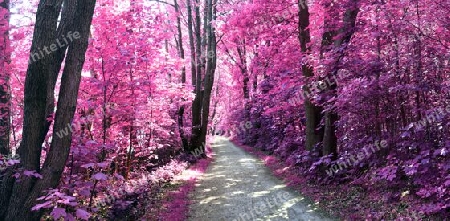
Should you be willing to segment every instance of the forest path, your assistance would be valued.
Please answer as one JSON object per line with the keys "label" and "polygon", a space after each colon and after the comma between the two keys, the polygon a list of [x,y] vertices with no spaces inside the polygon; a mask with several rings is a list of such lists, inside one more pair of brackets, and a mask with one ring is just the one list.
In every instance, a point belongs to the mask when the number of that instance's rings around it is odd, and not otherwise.
{"label": "forest path", "polygon": [[264,166],[263,162],[240,149],[223,137],[217,137],[212,146],[215,154],[215,158],[203,176],[201,177],[196,185],[196,190],[191,195],[192,204],[189,207],[190,214],[187,220],[198,221],[210,221],[273,220],[296,220],[294,221],[318,220],[323,221],[328,220],[332,220],[314,209],[307,200],[294,191],[286,187],[282,181],[273,176],[269,169]]}

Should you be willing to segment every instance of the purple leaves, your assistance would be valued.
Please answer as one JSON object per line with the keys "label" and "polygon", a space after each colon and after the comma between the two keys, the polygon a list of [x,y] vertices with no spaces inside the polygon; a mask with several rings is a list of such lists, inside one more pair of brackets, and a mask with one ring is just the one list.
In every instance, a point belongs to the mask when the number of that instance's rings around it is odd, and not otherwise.
{"label": "purple leaves", "polygon": [[412,176],[413,175],[416,173],[419,166],[419,164],[417,163],[412,163],[410,164],[404,168],[406,175]]}
{"label": "purple leaves", "polygon": [[55,207],[50,214],[55,220],[57,220],[62,217],[66,217],[67,214],[65,210],[66,209]]}
{"label": "purple leaves", "polygon": [[66,212],[66,209],[62,208],[55,207],[50,214],[54,220],[58,220],[58,219],[62,218],[65,220],[76,220],[75,217],[82,220],[89,220],[89,219],[91,216],[91,214],[85,210],[83,209],[76,209],[75,216],[71,213]]}
{"label": "purple leaves", "polygon": [[385,167],[378,171],[377,174],[378,175],[380,179],[384,179],[390,181],[391,181],[395,178],[396,178],[397,167],[395,166],[387,166],[389,167]]}
{"label": "purple leaves", "polygon": [[30,171],[26,170],[22,172],[20,171],[22,170],[18,169],[20,170],[13,175],[16,179],[19,179],[23,176],[32,177],[40,179],[44,178],[41,176],[43,175],[41,175],[35,171]]}
{"label": "purple leaves", "polygon": [[26,170],[22,173],[26,176],[31,176],[41,179],[43,178],[42,175],[41,175],[35,171],[28,171]]}
{"label": "purple leaves", "polygon": [[43,203],[39,203],[32,208],[33,211],[37,211],[43,209],[51,209],[50,216],[55,220],[59,220],[57,219],[63,218],[63,220],[71,220],[75,221],[77,218],[83,220],[88,220],[91,215],[90,213],[86,211],[82,204],[78,203],[76,197],[67,195],[65,193],[55,189],[51,189],[53,190],[49,190],[47,195],[38,198],[39,201],[44,201]]}
{"label": "purple leaves", "polygon": [[104,162],[100,163],[87,163],[80,166],[83,168],[105,168],[109,166],[111,164],[108,162]]}
{"label": "purple leaves", "polygon": [[96,174],[91,177],[95,180],[101,181],[100,180],[106,181],[108,179],[106,175],[100,172]]}
{"label": "purple leaves", "polygon": [[444,184],[445,187],[449,187],[450,185],[450,178],[446,180]]}
{"label": "purple leaves", "polygon": [[46,202],[39,204],[35,205],[32,209],[34,211],[41,210],[39,209],[46,208],[51,208],[52,206],[51,204],[53,203],[50,201],[46,201]]}
{"label": "purple leaves", "polygon": [[83,220],[88,220],[91,215],[91,214],[86,211],[82,209],[77,209],[76,212],[76,217]]}

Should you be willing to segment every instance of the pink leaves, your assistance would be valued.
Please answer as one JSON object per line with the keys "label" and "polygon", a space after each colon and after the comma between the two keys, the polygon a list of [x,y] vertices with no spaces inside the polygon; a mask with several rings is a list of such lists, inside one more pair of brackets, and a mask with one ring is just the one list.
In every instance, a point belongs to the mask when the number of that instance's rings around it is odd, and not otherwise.
{"label": "pink leaves", "polygon": [[25,33],[21,32],[17,32],[19,33],[15,33],[13,36],[14,40],[21,40],[25,37]]}

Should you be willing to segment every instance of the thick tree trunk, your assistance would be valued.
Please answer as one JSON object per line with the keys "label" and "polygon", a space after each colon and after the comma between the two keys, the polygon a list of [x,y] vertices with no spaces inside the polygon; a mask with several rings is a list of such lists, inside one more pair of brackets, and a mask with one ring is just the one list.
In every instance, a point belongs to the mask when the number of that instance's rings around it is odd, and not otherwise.
{"label": "thick tree trunk", "polygon": [[201,56],[202,52],[201,22],[200,5],[199,0],[196,0],[195,11],[195,57],[196,62],[195,65],[196,69],[195,88],[195,93],[196,95],[193,102],[192,107],[192,127],[191,148],[190,146],[191,151],[198,148],[201,148],[202,144],[201,139],[201,130],[202,124],[201,126],[202,121],[201,117],[202,109],[203,92],[202,88],[203,70],[204,70]]}
{"label": "thick tree trunk", "polygon": [[[204,31],[203,36],[206,36],[202,40],[202,35],[200,31],[201,23],[199,1],[197,0],[195,9],[196,13],[195,21],[196,20],[195,32],[196,40],[195,48],[197,65],[196,68],[196,73],[195,90],[196,96],[193,102],[192,109],[192,125],[191,150],[199,148],[203,149],[204,154],[204,144],[206,140],[206,136],[209,118],[211,94],[214,81],[214,75],[216,67],[216,41],[215,30],[212,26],[211,22],[215,17],[216,10],[212,0],[205,0],[204,19]],[[206,44],[206,52],[204,57],[202,59],[202,42]]]}
{"label": "thick tree trunk", "polygon": [[[188,30],[189,42],[191,54],[191,75],[192,87],[196,88],[197,76],[197,70],[198,62],[200,62],[196,60],[196,53],[194,40],[193,27],[193,20],[192,5],[191,0],[187,0],[188,21]],[[191,140],[191,142],[186,149],[184,150],[188,152],[193,151],[192,139],[194,134],[194,131],[192,131]],[[192,105],[192,128],[194,128],[194,111],[195,99]],[[196,89],[195,89],[194,88],[194,93],[196,93]]]}
{"label": "thick tree trunk", "polygon": [[[36,17],[36,21],[30,57],[25,84],[24,101],[23,135],[21,144],[18,150],[21,161],[21,166],[26,170],[40,172],[40,162],[42,139],[45,135],[44,133],[46,121],[46,116],[47,90],[49,75],[53,59],[52,54],[48,55],[37,56],[40,48],[43,48],[55,43],[57,21],[60,11],[62,0],[53,0],[51,1],[41,1],[38,6]],[[20,210],[30,191],[35,183],[35,178],[24,177],[21,182],[15,183],[10,181],[2,183],[1,192],[4,193],[8,190],[13,190],[7,194],[12,197],[0,197],[0,220],[14,219],[16,214],[18,215]],[[8,186],[9,185],[14,185],[14,187]],[[11,175],[8,171],[7,175]],[[5,178],[10,180],[10,177]]]}
{"label": "thick tree trunk", "polygon": [[332,154],[335,158],[337,155],[337,143],[336,128],[335,124],[338,119],[338,115],[333,111],[329,111],[325,113],[324,119],[325,123],[324,127],[323,146],[323,155],[327,155]]}
{"label": "thick tree trunk", "polygon": [[[25,106],[23,139],[19,151],[22,167],[27,170],[34,170],[40,172],[43,178],[39,180],[23,177],[20,182],[14,183],[10,200],[1,197],[0,208],[8,208],[1,211],[0,220],[39,220],[40,214],[30,211],[36,203],[36,199],[43,194],[44,190],[57,187],[63,172],[70,149],[72,134],[62,137],[54,136],[42,169],[39,168],[40,160],[42,139],[45,135],[48,88],[52,83],[51,75],[54,70],[54,65],[58,60],[53,53],[34,61],[30,58],[25,87]],[[72,33],[78,32],[81,38],[70,41],[61,81],[61,86],[54,126],[54,134],[68,126],[72,122],[76,106],[78,91],[81,78],[81,72],[85,59],[91,22],[96,1],[90,0],[67,0],[65,7],[75,9],[73,22]],[[56,43],[57,36],[57,21],[62,4],[61,0],[40,1],[36,17],[36,22],[31,53],[36,53],[39,48],[44,48]],[[2,192],[11,187],[2,185]]]}
{"label": "thick tree trunk", "polygon": [[[52,117],[54,113],[54,108],[55,98],[54,93],[57,79],[68,47],[65,43],[62,47],[58,45],[57,51],[51,53],[52,54],[54,61],[51,65],[50,69],[49,78],[50,81],[47,88],[46,118]],[[58,27],[56,37],[65,36],[72,28],[74,18],[76,9],[76,0],[64,0],[61,16],[61,21]],[[45,136],[49,131],[52,120],[47,120],[45,123],[45,128],[43,133],[43,137],[41,137],[42,142],[44,142]]]}
{"label": "thick tree trunk", "polygon": [[0,3],[0,11],[7,13],[0,19],[0,39],[4,39],[0,44],[0,154],[4,155],[8,155],[10,153],[10,149],[9,145],[10,141],[10,127],[11,129],[10,120],[10,107],[9,78],[10,74],[6,64],[10,63],[9,42],[9,0],[6,0]]}
{"label": "thick tree trunk", "polygon": [[[175,11],[177,14],[177,33],[178,31],[177,39],[177,43],[179,55],[179,56],[183,61],[185,58],[185,53],[183,45],[183,41],[181,25],[181,18],[179,14],[180,12],[179,6],[177,0],[174,0]],[[189,147],[188,146],[188,141],[185,134],[184,129],[184,116],[185,108],[184,104],[179,108],[178,113],[178,128],[183,148],[183,150],[187,151]],[[187,67],[183,66],[181,72],[181,82],[183,86],[183,88],[186,83],[186,68]]]}
{"label": "thick tree trunk", "polygon": [[[312,150],[315,145],[321,141],[323,132],[319,130],[316,130],[320,123],[321,115],[321,108],[317,106],[311,102],[310,98],[306,97],[305,100],[306,134],[306,141],[305,146],[306,150]],[[299,0],[298,4],[299,10],[298,17],[299,15],[299,39],[301,47],[301,50],[306,56],[310,51],[308,44],[310,41],[310,32],[308,28],[310,21],[309,22],[310,17],[309,10],[306,1]],[[312,67],[307,64],[303,64],[302,68],[303,76],[309,78],[314,75]],[[304,94],[309,94],[309,92],[305,85],[303,88]]]}
{"label": "thick tree trunk", "polygon": [[[205,10],[205,16],[207,16],[207,29],[207,55],[206,71],[204,83],[204,93],[202,105],[203,105],[202,118],[202,123],[200,143],[206,143],[206,137],[209,121],[209,117],[211,97],[212,90],[214,82],[214,77],[217,64],[217,59],[216,54],[217,48],[216,41],[215,28],[211,26],[212,21],[216,19],[216,0],[213,4],[213,0],[207,0],[207,7]],[[202,145],[203,151],[205,153],[204,149],[204,145]]]}

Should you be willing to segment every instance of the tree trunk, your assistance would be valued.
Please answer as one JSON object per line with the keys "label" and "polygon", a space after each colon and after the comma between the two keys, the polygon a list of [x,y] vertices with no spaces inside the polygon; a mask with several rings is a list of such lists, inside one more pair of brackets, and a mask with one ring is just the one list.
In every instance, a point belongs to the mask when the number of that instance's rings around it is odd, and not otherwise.
{"label": "tree trunk", "polygon": [[[60,11],[62,0],[54,0],[50,1],[40,1],[37,11],[35,28],[32,43],[30,61],[28,67],[25,84],[24,101],[23,136],[18,152],[21,160],[21,166],[26,170],[40,172],[40,164],[41,148],[43,140],[46,121],[46,116],[47,90],[50,68],[53,61],[52,56],[50,55],[40,57],[35,55],[39,53],[39,48],[47,47],[55,42],[57,21]],[[8,196],[0,198],[0,220],[12,220],[19,212],[30,191],[35,183],[35,179],[27,177],[23,178],[20,183],[11,182],[9,177],[13,173],[7,172],[7,182],[2,183],[1,191],[3,195],[8,190],[12,191],[7,192]],[[19,219],[23,221],[28,219]],[[14,185],[13,187],[8,185]]]}
{"label": "tree trunk", "polygon": [[187,25],[188,31],[189,42],[191,54],[191,74],[192,86],[195,87],[196,83],[196,61],[195,48],[193,30],[193,24],[192,5],[191,0],[187,0],[188,21]]}
{"label": "tree trunk", "polygon": [[[42,169],[39,166],[40,162],[42,139],[45,135],[46,115],[46,106],[48,98],[48,88],[52,83],[51,75],[56,61],[60,61],[52,54],[48,54],[34,62],[30,56],[30,60],[25,85],[25,101],[23,139],[19,149],[21,160],[21,166],[26,170],[34,170],[40,172],[43,178],[38,180],[34,178],[22,177],[21,181],[13,184],[12,191],[10,199],[1,198],[0,205],[1,211],[0,220],[39,220],[40,214],[30,210],[36,204],[36,200],[46,189],[58,187],[69,153],[72,135],[71,130],[68,136],[59,137],[54,136]],[[75,11],[67,14],[74,13],[72,33],[78,32],[80,37],[68,43],[68,49],[61,81],[61,85],[54,125],[54,134],[59,131],[68,127],[72,122],[76,106],[78,91],[81,78],[81,72],[85,59],[85,53],[87,49],[91,22],[95,5],[95,0],[66,0],[64,6]],[[36,24],[34,32],[32,48],[32,55],[42,48],[55,44],[58,37],[57,23],[61,8],[62,0],[42,0],[39,4],[36,17]],[[2,185],[2,193],[11,186]],[[70,33],[63,33],[66,37]],[[63,22],[66,17],[60,18]]]}
{"label": "tree trunk", "polygon": [[[52,117],[54,113],[54,108],[55,98],[54,94],[57,78],[58,80],[58,75],[61,69],[62,65],[68,46],[64,44],[61,48],[59,45],[56,51],[52,53],[54,61],[51,65],[49,73],[49,79],[50,81],[47,87],[47,95],[46,114],[46,118]],[[61,16],[61,21],[57,29],[57,37],[61,36],[65,36],[72,28],[74,18],[76,9],[76,0],[64,0]],[[46,120],[44,126],[43,137],[41,137],[42,142],[44,142],[45,136],[48,132],[51,124],[53,120]]]}
{"label": "tree trunk", "polygon": [[248,72],[247,64],[246,59],[246,55],[245,38],[243,41],[238,43],[237,46],[237,52],[239,57],[239,61],[238,65],[244,78],[243,85],[244,100],[247,102],[250,97],[250,88],[249,84],[250,78]]}
{"label": "tree trunk", "polygon": [[335,124],[338,119],[338,116],[336,112],[332,111],[329,111],[325,113],[324,119],[325,123],[324,127],[323,146],[322,154],[325,155],[333,154],[334,157],[338,156],[337,155],[337,145],[336,128]]}
{"label": "tree trunk", "polygon": [[[202,120],[201,136],[200,140],[201,144],[206,142],[206,136],[209,122],[209,118],[211,95],[214,82],[214,77],[217,64],[217,60],[216,53],[217,49],[215,28],[211,25],[212,21],[216,19],[216,0],[207,0],[207,7],[205,10],[205,16],[207,16],[207,55],[206,70],[204,84],[204,93],[202,105],[203,105]],[[205,153],[204,147],[206,146],[202,145],[203,153]]]}
{"label": "tree trunk", "polygon": [[[9,81],[9,77],[10,77],[8,65],[10,63],[9,40],[9,0],[6,0],[0,3],[0,15],[2,15],[2,19],[0,22],[0,39],[3,39],[3,42],[0,42],[0,155],[10,155],[10,149],[9,145],[10,141],[10,127],[11,129],[10,120],[11,116],[10,109],[11,102],[10,104]],[[1,14],[5,13],[5,15]]]}
{"label": "tree trunk", "polygon": [[[312,150],[315,145],[321,141],[323,134],[321,130],[316,130],[320,123],[321,115],[321,108],[317,106],[311,102],[310,98],[305,97],[305,106],[306,128],[306,141],[305,146],[306,150]],[[306,55],[311,52],[309,47],[308,49],[308,44],[310,41],[310,32],[308,28],[310,21],[309,22],[310,17],[309,10],[306,1],[298,1],[299,13],[298,12],[299,19],[299,38],[302,54]],[[303,76],[307,78],[314,77],[313,68],[307,64],[303,64],[302,67]],[[309,93],[305,84],[302,90],[305,93]]]}
{"label": "tree trunk", "polygon": [[[214,81],[214,75],[216,67],[216,41],[215,30],[212,26],[211,21],[215,20],[216,4],[211,1],[213,0],[205,0],[204,19],[204,28],[203,39],[200,31],[201,23],[199,1],[197,0],[195,9],[196,13],[195,21],[196,20],[195,30],[196,42],[195,46],[196,60],[198,62],[196,65],[196,71],[195,92],[196,96],[193,102],[192,109],[192,125],[191,150],[200,148],[204,151],[204,144],[206,140],[206,136],[209,118],[211,94]],[[206,52],[204,57],[202,59],[202,44],[206,44]]]}
{"label": "tree trunk", "polygon": [[253,94],[257,94],[257,90],[258,82],[257,76],[258,75],[254,74],[253,81]]}
{"label": "tree trunk", "polygon": [[[333,160],[337,155],[337,138],[335,132],[335,123],[338,118],[337,114],[332,110],[327,110],[323,115],[324,124],[323,127],[322,148],[321,155],[326,155],[333,154]],[[324,59],[324,53],[332,50],[333,39],[335,38],[338,33],[335,26],[336,22],[339,18],[339,13],[337,13],[337,9],[330,5],[325,5],[325,11],[327,14],[324,20],[324,33],[322,37],[322,40],[320,52],[320,59]],[[331,90],[335,96],[336,85],[332,84],[327,90]],[[332,74],[336,77],[337,72]]]}
{"label": "tree trunk", "polygon": [[[191,54],[191,72],[192,78],[191,76],[192,86],[196,88],[197,76],[197,70],[198,62],[200,62],[196,60],[196,50],[194,38],[193,27],[193,20],[192,5],[191,0],[187,0],[188,22],[188,30],[189,42]],[[194,132],[194,130],[192,130],[191,141],[190,145],[184,150],[188,152],[193,151],[193,149],[194,149],[192,144]],[[192,129],[195,129],[194,128],[194,111],[195,101],[194,99],[192,106]],[[194,88],[194,93],[196,93],[196,89],[195,89]]]}
{"label": "tree trunk", "polygon": [[[336,127],[335,125],[339,118],[339,117],[335,110],[331,109],[325,113],[324,122],[325,120],[325,125],[323,141],[323,155],[333,154],[334,158],[338,157],[337,156],[337,144]],[[344,14],[343,25],[339,31],[339,33],[343,37],[334,41],[334,46],[337,50],[344,44],[349,43],[354,32],[356,20],[357,15],[359,11],[356,4],[351,6],[354,8],[349,8]],[[340,62],[344,55],[344,51],[341,51],[337,56],[334,66],[332,71],[334,76],[336,77],[340,68],[339,66]],[[330,89],[334,97],[336,97],[336,91],[337,85],[333,84]]]}
{"label": "tree trunk", "polygon": [[195,62],[196,73],[195,82],[193,78],[193,84],[195,84],[195,97],[193,101],[192,108],[192,130],[191,145],[190,149],[191,151],[198,148],[201,148],[202,144],[201,139],[201,128],[202,118],[201,120],[203,94],[202,85],[203,66],[201,54],[202,50],[201,22],[200,5],[199,0],[196,0],[195,11],[195,58],[196,64]]}
{"label": "tree trunk", "polygon": [[[185,58],[185,53],[183,45],[182,31],[181,26],[181,18],[179,14],[180,12],[179,6],[177,0],[174,0],[175,11],[177,14],[177,33],[178,31],[177,39],[177,43],[179,55],[179,56],[183,61]],[[189,147],[188,146],[188,141],[184,132],[184,116],[185,108],[184,104],[179,108],[178,115],[178,128],[182,144],[183,150],[187,151]],[[181,72],[181,82],[183,86],[183,89],[186,82],[186,68],[187,67],[183,66]]]}
{"label": "tree trunk", "polygon": [[[216,100],[214,104],[213,111],[211,115],[211,122],[213,122],[212,128],[211,131],[211,135],[215,135],[216,127],[218,122],[215,119],[215,118],[217,114],[217,106],[219,102],[219,99],[216,99],[220,96],[219,91],[219,84],[218,84],[215,91]],[[218,83],[220,82],[220,73],[218,76]]]}

